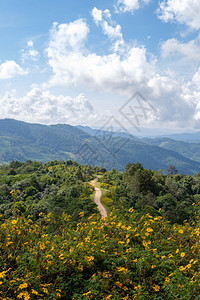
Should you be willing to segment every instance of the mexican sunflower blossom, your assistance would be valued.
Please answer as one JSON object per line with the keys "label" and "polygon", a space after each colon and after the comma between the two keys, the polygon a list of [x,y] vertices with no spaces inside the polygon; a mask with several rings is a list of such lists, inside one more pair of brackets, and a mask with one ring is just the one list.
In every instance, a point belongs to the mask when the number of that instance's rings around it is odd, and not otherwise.
{"label": "mexican sunflower blossom", "polygon": [[153,232],[153,229],[149,227],[147,228],[147,232]]}
{"label": "mexican sunflower blossom", "polygon": [[160,289],[161,288],[157,285],[154,285],[153,288],[157,293]]}
{"label": "mexican sunflower blossom", "polygon": [[19,289],[24,289],[28,287],[28,284],[26,283],[21,284],[19,285]]}

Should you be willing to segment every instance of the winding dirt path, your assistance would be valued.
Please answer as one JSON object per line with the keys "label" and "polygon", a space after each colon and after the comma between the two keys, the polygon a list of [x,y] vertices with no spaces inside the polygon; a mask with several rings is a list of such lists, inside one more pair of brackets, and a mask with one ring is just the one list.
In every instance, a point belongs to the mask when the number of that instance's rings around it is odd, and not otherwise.
{"label": "winding dirt path", "polygon": [[94,201],[96,203],[97,207],[100,212],[101,216],[103,219],[109,216],[108,215],[106,208],[102,205],[101,200],[102,193],[101,189],[97,187],[97,178],[93,180],[89,183],[95,188]]}

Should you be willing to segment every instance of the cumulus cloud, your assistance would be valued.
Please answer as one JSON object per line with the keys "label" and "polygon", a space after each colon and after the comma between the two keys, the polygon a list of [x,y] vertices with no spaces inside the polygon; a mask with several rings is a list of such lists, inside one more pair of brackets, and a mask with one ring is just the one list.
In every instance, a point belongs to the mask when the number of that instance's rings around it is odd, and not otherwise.
{"label": "cumulus cloud", "polygon": [[199,69],[194,75],[191,81],[190,81],[183,87],[181,97],[188,105],[190,108],[191,115],[193,119],[193,127],[195,127],[199,128],[200,124],[200,84],[199,86],[200,80],[200,67]]}
{"label": "cumulus cloud", "polygon": [[[192,127],[197,120],[198,105],[196,87],[183,79],[176,76],[171,72],[159,69],[156,59],[149,59],[150,56],[144,46],[136,46],[125,42],[120,28],[112,19],[109,10],[104,11],[94,8],[91,12],[96,25],[100,27],[105,35],[110,39],[112,46],[115,46],[118,41],[121,43],[120,48],[112,47],[109,54],[99,55],[90,51],[87,47],[87,42],[90,30],[85,20],[80,19],[70,23],[62,24],[54,23],[51,30],[49,45],[46,51],[49,64],[54,74],[48,83],[49,86],[57,86],[76,87],[122,95],[127,99],[136,91],[141,91],[157,110],[159,114],[156,118],[157,126],[174,126]],[[173,39],[163,43],[163,55],[168,56],[173,50],[188,56],[190,50],[195,51],[193,60],[198,59],[198,44],[195,40],[185,46],[177,40]]]}
{"label": "cumulus cloud", "polygon": [[34,44],[32,40],[29,40],[24,50],[23,48],[21,52],[22,53],[21,56],[22,62],[25,62],[27,60],[38,61],[39,57],[40,56],[38,51],[34,48]]}
{"label": "cumulus cloud", "polygon": [[190,59],[198,62],[200,61],[200,40],[199,38],[194,40],[192,40],[187,43],[181,42],[174,38],[172,39],[170,39],[162,43],[161,48],[162,56],[165,58],[172,55],[177,53]]}
{"label": "cumulus cloud", "polygon": [[190,82],[196,86],[194,87],[200,90],[200,67],[197,71],[196,73],[195,71],[194,77],[193,75],[192,82]]}
{"label": "cumulus cloud", "polygon": [[124,45],[124,42],[121,30],[121,26],[119,24],[115,24],[111,18],[111,15],[109,10],[107,9],[103,11],[98,9],[95,7],[94,7],[91,13],[96,24],[96,25],[101,27],[103,31],[104,34],[108,36],[108,38],[112,41],[116,41],[114,44],[114,49],[115,51],[120,50],[121,46]]}
{"label": "cumulus cloud", "polygon": [[22,69],[16,62],[12,60],[9,60],[1,64],[0,65],[0,79],[10,79],[19,75],[25,75],[28,73]]}
{"label": "cumulus cloud", "polygon": [[199,0],[165,0],[160,2],[159,8],[157,11],[158,17],[165,22],[172,21],[176,21],[182,24],[185,24],[193,29],[197,30],[200,29],[200,9]]}
{"label": "cumulus cloud", "polygon": [[121,13],[119,12],[123,13],[128,12],[134,13],[134,11],[138,9],[145,4],[147,4],[152,0],[118,0],[116,6],[115,5],[116,12]]}
{"label": "cumulus cloud", "polygon": [[24,97],[17,97],[15,89],[10,92],[6,92],[4,96],[0,100],[0,104],[1,108],[0,113],[0,118],[13,118],[29,122],[37,122],[43,124],[68,123],[73,125],[80,124],[84,124],[88,121],[96,118],[91,103],[87,100],[83,94],[79,94],[78,96],[74,98],[67,96],[60,95],[58,96],[53,95],[48,89],[44,91],[39,88],[35,87],[28,92]]}
{"label": "cumulus cloud", "polygon": [[[64,85],[70,87],[76,86],[112,92],[130,93],[147,82],[149,77],[152,77],[152,72],[154,72],[154,60],[148,61],[145,47],[134,47],[128,45],[124,45],[123,50],[119,53],[115,46],[109,54],[100,56],[95,53],[91,53],[86,47],[86,43],[89,32],[89,28],[87,24],[84,20],[80,19],[76,21],[68,24],[54,24],[51,30],[49,46],[46,50],[47,56],[49,60],[49,64],[54,74],[49,83],[51,85]],[[122,45],[123,38],[121,33],[121,29],[117,25],[114,27],[107,23],[103,18],[105,12],[96,9],[92,11],[95,22],[101,26],[103,30],[103,32],[111,38],[115,38],[114,46],[118,42]]]}

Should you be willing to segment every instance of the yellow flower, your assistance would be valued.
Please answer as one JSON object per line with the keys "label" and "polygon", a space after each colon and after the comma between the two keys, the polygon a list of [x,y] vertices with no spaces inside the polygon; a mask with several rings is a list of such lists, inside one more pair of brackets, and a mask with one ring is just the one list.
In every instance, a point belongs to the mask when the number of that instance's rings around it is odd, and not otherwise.
{"label": "yellow flower", "polygon": [[187,265],[186,266],[187,269],[191,268],[191,264],[189,264]]}
{"label": "yellow flower", "polygon": [[141,288],[141,285],[137,285],[139,286],[134,286],[134,289],[137,290]]}
{"label": "yellow flower", "polygon": [[179,268],[180,271],[184,271],[185,269],[185,267],[181,266]]}
{"label": "yellow flower", "polygon": [[21,293],[16,297],[18,298],[22,298],[24,294],[22,293]]}
{"label": "yellow flower", "polygon": [[82,273],[83,270],[83,265],[79,263],[78,268]]}
{"label": "yellow flower", "polygon": [[60,254],[59,257],[59,259],[64,260],[64,258],[65,258],[63,254]]}
{"label": "yellow flower", "polygon": [[147,227],[147,232],[152,232],[153,230],[153,229],[149,227],[148,229]]}
{"label": "yellow flower", "polygon": [[2,271],[4,272],[0,272],[0,278],[3,278],[5,276],[6,272],[7,271]]}
{"label": "yellow flower", "polygon": [[161,288],[157,285],[156,284],[153,288],[157,293],[160,289]]}
{"label": "yellow flower", "polygon": [[113,295],[108,295],[105,299],[107,300],[111,298],[112,296]]}
{"label": "yellow flower", "polygon": [[29,300],[30,298],[30,297],[27,291],[23,291],[25,292],[21,292],[17,297],[18,298],[24,298],[24,300]]}
{"label": "yellow flower", "polygon": [[18,222],[18,219],[14,219],[10,222],[14,225]]}
{"label": "yellow flower", "polygon": [[170,278],[168,277],[166,277],[165,280],[166,283],[169,283],[170,282]]}
{"label": "yellow flower", "polygon": [[128,272],[128,269],[127,269],[123,267],[119,267],[117,268],[119,272],[123,272],[124,274]]}
{"label": "yellow flower", "polygon": [[43,215],[43,212],[40,212],[39,215],[39,217]]}
{"label": "yellow flower", "polygon": [[79,214],[81,218],[84,216],[84,212],[80,212]]}
{"label": "yellow flower", "polygon": [[185,253],[183,252],[181,253],[180,254],[180,255],[182,258],[185,257]]}
{"label": "yellow flower", "polygon": [[121,282],[117,281],[116,284],[117,287],[122,288],[123,286],[123,284]]}
{"label": "yellow flower", "polygon": [[110,278],[112,275],[108,272],[104,272],[103,275],[104,278]]}
{"label": "yellow flower", "polygon": [[48,289],[44,288],[43,287],[43,291],[46,295],[48,293]]}
{"label": "yellow flower", "polygon": [[87,292],[81,295],[85,296],[89,296],[87,295],[91,294],[91,291],[89,291]]}
{"label": "yellow flower", "polygon": [[90,262],[94,260],[94,256],[86,256],[84,257],[85,261],[86,261]]}
{"label": "yellow flower", "polygon": [[58,298],[61,298],[61,294],[57,292],[56,295]]}
{"label": "yellow flower", "polygon": [[19,289],[23,289],[28,287],[28,284],[26,283],[21,284],[19,285]]}
{"label": "yellow flower", "polygon": [[6,247],[14,243],[10,241],[8,241],[6,245]]}
{"label": "yellow flower", "polygon": [[179,233],[182,234],[183,232],[182,228],[181,230],[180,228]]}
{"label": "yellow flower", "polygon": [[43,250],[46,248],[45,244],[43,243],[40,244],[40,249]]}
{"label": "yellow flower", "polygon": [[33,289],[31,290],[32,294],[38,295],[38,292],[35,290]]}

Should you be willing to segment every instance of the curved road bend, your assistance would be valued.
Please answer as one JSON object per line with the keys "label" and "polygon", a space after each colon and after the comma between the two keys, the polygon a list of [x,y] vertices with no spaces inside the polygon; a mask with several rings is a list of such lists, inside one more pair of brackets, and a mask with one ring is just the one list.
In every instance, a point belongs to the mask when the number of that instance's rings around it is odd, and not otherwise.
{"label": "curved road bend", "polygon": [[101,189],[100,189],[96,186],[97,180],[97,178],[93,180],[89,183],[95,188],[94,201],[96,203],[97,207],[100,212],[102,218],[108,217],[108,214],[106,208],[102,205],[101,200],[102,193]]}

